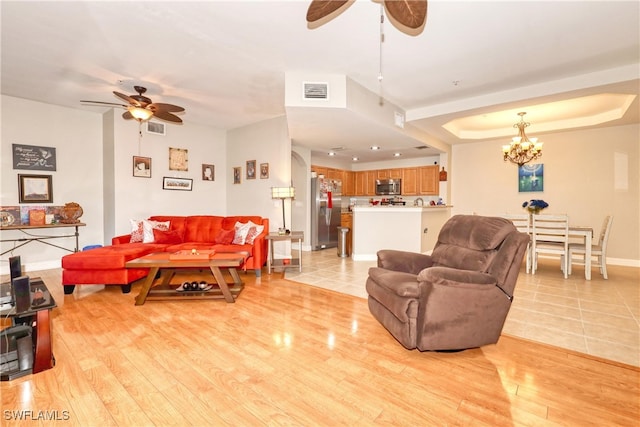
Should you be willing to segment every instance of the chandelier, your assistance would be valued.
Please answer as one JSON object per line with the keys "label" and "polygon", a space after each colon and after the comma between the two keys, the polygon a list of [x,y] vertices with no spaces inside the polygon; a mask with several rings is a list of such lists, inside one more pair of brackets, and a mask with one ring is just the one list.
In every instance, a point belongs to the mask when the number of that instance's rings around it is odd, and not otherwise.
{"label": "chandelier", "polygon": [[520,122],[513,125],[514,128],[518,127],[518,136],[513,138],[512,142],[508,145],[504,145],[503,148],[504,161],[510,161],[521,166],[542,156],[542,147],[543,143],[537,141],[537,138],[528,138],[525,133],[525,128],[531,125],[529,123],[524,121],[523,117],[527,112],[521,112],[517,114],[520,116]]}

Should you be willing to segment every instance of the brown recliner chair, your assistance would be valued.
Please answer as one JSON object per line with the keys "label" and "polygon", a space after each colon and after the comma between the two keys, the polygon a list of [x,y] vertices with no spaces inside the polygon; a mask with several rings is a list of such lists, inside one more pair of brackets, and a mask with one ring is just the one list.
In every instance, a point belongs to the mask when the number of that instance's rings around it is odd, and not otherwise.
{"label": "brown recliner chair", "polygon": [[369,308],[374,317],[407,349],[432,350],[459,350],[478,347],[497,342],[513,298],[513,292],[529,239],[528,234],[519,232],[508,219],[470,215],[457,215],[450,218],[441,229],[437,242],[431,255],[392,250],[382,250],[378,252],[378,266],[370,269],[366,284]]}

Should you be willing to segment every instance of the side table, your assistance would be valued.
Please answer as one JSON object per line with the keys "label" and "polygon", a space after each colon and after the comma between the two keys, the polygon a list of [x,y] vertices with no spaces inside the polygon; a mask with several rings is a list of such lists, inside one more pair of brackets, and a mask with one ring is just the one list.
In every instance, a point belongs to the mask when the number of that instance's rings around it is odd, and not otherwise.
{"label": "side table", "polygon": [[0,332],[0,341],[2,341],[2,349],[0,356],[2,363],[1,381],[9,381],[30,374],[35,374],[53,367],[56,362],[52,351],[51,324],[50,311],[57,306],[55,301],[43,281],[39,278],[31,278],[30,283],[30,308],[21,312],[16,312],[15,306],[9,309],[0,311],[0,316],[10,318],[13,326],[7,327]]}
{"label": "side table", "polygon": [[[269,241],[268,252],[268,259],[267,263],[268,267],[268,274],[271,274],[272,267],[293,268],[298,267],[299,271],[302,272],[302,263],[301,259],[302,255],[302,242],[304,239],[304,233],[301,231],[293,231],[289,234],[280,234],[276,232],[269,233],[265,238]],[[294,240],[298,240],[298,257],[290,260],[287,265],[283,259],[274,260],[274,251],[273,247],[275,241],[289,241],[293,242]]]}

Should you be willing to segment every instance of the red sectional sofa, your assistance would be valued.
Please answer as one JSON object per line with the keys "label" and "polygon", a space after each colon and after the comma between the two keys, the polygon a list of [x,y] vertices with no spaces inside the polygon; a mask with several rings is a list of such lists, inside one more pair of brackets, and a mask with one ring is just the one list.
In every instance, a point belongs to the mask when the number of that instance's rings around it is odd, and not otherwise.
{"label": "red sectional sofa", "polygon": [[[129,293],[132,282],[147,276],[149,269],[128,269],[124,267],[126,262],[154,252],[170,252],[195,249],[214,249],[219,252],[236,252],[245,253],[247,257],[242,270],[253,269],[258,278],[261,274],[261,268],[266,264],[268,247],[265,237],[269,231],[269,219],[256,216],[231,216],[227,217],[204,215],[200,216],[153,216],[148,220],[160,222],[169,222],[169,230],[157,235],[153,243],[131,242],[131,234],[112,237],[112,245],[66,255],[62,259],[62,282],[65,294],[71,294],[78,284],[98,284],[121,285],[123,293]],[[247,223],[250,221],[265,228],[256,236],[252,244],[234,244],[229,242],[229,236],[233,235],[236,223]]]}

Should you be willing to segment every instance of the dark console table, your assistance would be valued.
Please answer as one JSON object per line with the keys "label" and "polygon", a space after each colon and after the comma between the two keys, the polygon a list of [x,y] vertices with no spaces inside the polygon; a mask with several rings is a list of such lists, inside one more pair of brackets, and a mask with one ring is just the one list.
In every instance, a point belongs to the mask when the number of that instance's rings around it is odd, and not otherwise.
{"label": "dark console table", "polygon": [[[35,241],[71,252],[78,252],[79,240],[79,232],[78,227],[85,226],[85,223],[81,223],[67,224],[60,223],[54,224],[33,226],[27,225],[15,225],[0,227],[0,231],[3,232],[13,230],[21,231],[25,236],[11,239],[1,239],[0,242],[22,242],[19,244],[4,251],[0,255],[1,256],[18,248]],[[63,228],[68,228],[71,227],[75,228],[75,234],[55,235],[39,235],[33,234],[28,230],[33,230],[38,229],[47,230]],[[50,242],[47,240],[74,237],[75,237],[75,247],[71,249]]]}
{"label": "dark console table", "polygon": [[52,309],[56,307],[55,300],[42,280],[34,277],[30,282],[30,308],[17,313],[15,306],[9,309],[0,311],[0,317],[5,318],[10,318],[12,325],[0,331],[0,342],[1,346],[0,357],[2,367],[0,377],[1,381],[9,381],[25,375],[38,373],[53,367],[55,362],[52,350],[51,329],[51,321],[50,314]]}

